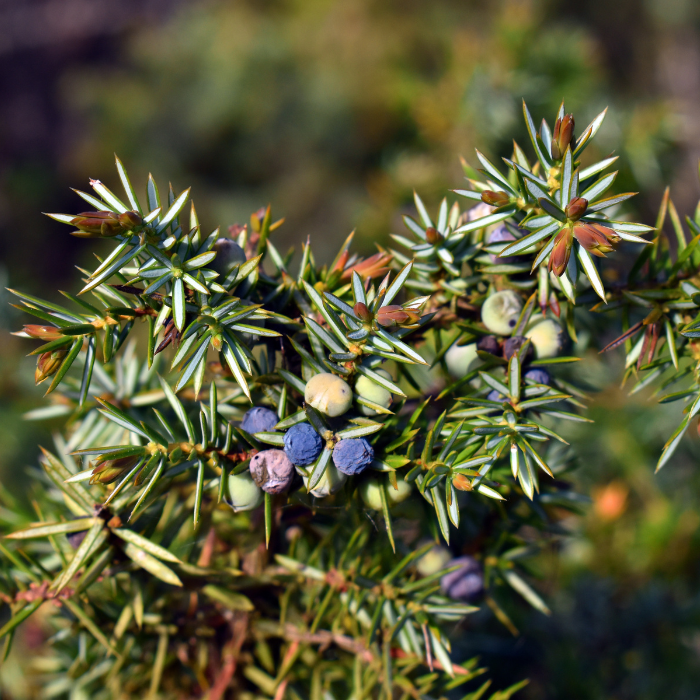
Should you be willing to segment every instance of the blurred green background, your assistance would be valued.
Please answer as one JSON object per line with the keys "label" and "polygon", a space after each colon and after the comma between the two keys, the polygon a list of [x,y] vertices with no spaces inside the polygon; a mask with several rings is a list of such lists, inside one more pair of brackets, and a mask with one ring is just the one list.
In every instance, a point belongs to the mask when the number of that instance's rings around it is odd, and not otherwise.
{"label": "blurred green background", "polygon": [[[491,156],[510,155],[513,137],[527,147],[519,103],[524,96],[536,118],[552,119],[562,97],[581,127],[606,105],[611,109],[597,140],[598,155],[622,155],[618,187],[642,192],[635,203],[641,220],[651,223],[666,183],[682,216],[692,211],[700,193],[697,172],[700,143],[700,4],[695,0],[488,0],[237,0],[23,0],[0,0],[0,282],[46,296],[57,288],[76,290],[78,274],[74,267],[100,251],[100,243],[77,241],[39,211],[79,211],[84,208],[68,187],[87,189],[89,176],[116,186],[112,155],[118,152],[136,182],[144,182],[148,172],[179,189],[192,185],[201,220],[212,228],[245,221],[251,211],[271,201],[275,213],[288,219],[276,238],[283,249],[311,235],[318,257],[327,259],[350,230],[356,228],[358,248],[367,253],[401,228],[400,213],[410,211],[414,187],[432,205],[461,182],[460,155],[472,160],[475,144]],[[694,699],[700,697],[700,446],[694,429],[676,459],[657,477],[652,473],[659,450],[680,419],[676,403],[660,409],[649,395],[631,397],[619,385],[621,357],[591,354],[584,365],[587,382],[601,389],[592,402],[593,424],[568,433],[580,458],[576,478],[580,489],[593,498],[587,513],[558,523],[572,534],[563,549],[546,553],[535,562],[554,613],[550,619],[520,607],[510,610],[522,633],[517,639],[489,621],[465,626],[455,644],[461,653],[480,653],[500,688],[527,675],[533,682],[518,698]],[[52,426],[22,421],[22,413],[41,404],[24,344],[6,333],[22,323],[3,295],[0,311],[0,483],[21,494],[25,465],[34,461],[38,443],[48,440]],[[21,687],[4,689],[7,697],[24,697]]]}

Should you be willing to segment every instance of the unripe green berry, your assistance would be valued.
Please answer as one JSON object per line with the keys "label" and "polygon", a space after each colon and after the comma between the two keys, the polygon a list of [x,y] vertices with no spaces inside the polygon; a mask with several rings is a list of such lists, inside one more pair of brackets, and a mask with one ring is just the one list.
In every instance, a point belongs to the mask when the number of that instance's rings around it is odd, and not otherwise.
{"label": "unripe green berry", "polygon": [[512,333],[517,323],[523,304],[521,297],[515,292],[511,290],[505,290],[496,293],[487,298],[481,309],[481,313],[482,321],[489,331],[498,335],[507,336]]}
{"label": "unripe green berry", "polygon": [[351,388],[343,379],[330,373],[319,373],[311,378],[307,383],[305,389],[305,402],[317,410],[331,417],[341,416],[351,407],[353,395]]}
{"label": "unripe green berry", "polygon": [[374,510],[382,510],[381,487],[380,482],[376,479],[373,478],[366,481],[361,485],[360,492],[361,497],[366,506]]}
{"label": "unripe green berry", "polygon": [[[388,409],[392,402],[392,395],[389,390],[363,375],[358,378],[355,385],[355,393],[360,397]],[[369,407],[361,405],[359,410],[363,415],[370,416],[378,415],[377,411]],[[391,380],[391,376],[385,369],[379,369],[375,371],[385,378]]]}
{"label": "unripe green berry", "polygon": [[[339,491],[347,479],[347,476],[338,470],[332,462],[329,462],[324,473],[316,487],[310,492],[313,497],[320,498],[324,498]],[[304,476],[304,485],[308,486],[308,478]]]}
{"label": "unripe green berry", "polygon": [[470,344],[461,346],[457,345],[453,345],[445,355],[445,360],[448,370],[456,379],[464,376],[470,371],[483,363],[477,354],[477,346],[474,342]]}
{"label": "unripe green berry", "polygon": [[262,503],[263,497],[263,492],[255,483],[249,472],[244,472],[240,474],[232,474],[228,476],[229,503],[235,512],[239,512],[251,510],[255,508]]}
{"label": "unripe green berry", "polygon": [[412,487],[405,481],[401,477],[397,481],[397,489],[395,489],[390,485],[387,486],[387,493],[390,506],[392,506],[401,503],[409,498],[412,492]]}
{"label": "unripe green berry", "polygon": [[[381,491],[382,485],[379,479],[371,478],[364,482],[360,489],[360,494],[365,504],[370,508],[374,510],[382,510],[382,504]],[[389,508],[407,499],[411,494],[411,486],[402,479],[398,479],[398,490],[394,489],[389,483],[386,487]]]}

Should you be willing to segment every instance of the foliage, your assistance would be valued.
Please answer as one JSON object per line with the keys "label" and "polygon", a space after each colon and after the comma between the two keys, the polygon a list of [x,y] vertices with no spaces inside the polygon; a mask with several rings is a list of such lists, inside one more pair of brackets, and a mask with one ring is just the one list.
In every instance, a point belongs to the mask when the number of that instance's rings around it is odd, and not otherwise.
{"label": "foliage", "polygon": [[[108,238],[114,245],[94,271],[82,270],[84,286],[67,307],[13,290],[20,308],[43,323],[26,325],[19,335],[46,341],[37,349],[36,384],[47,381],[51,403],[33,417],[65,417],[65,430],[43,454],[36,475],[32,515],[11,502],[14,530],[2,545],[0,592],[12,615],[0,630],[9,654],[15,629],[48,601],[55,606],[45,620],[55,631],[45,663],[47,694],[95,696],[320,697],[443,697],[482,674],[477,660],[452,661],[450,631],[482,601],[509,630],[516,630],[502,603],[517,595],[541,613],[550,614],[530,571],[533,554],[562,535],[556,523],[564,511],[576,512],[582,501],[565,479],[573,461],[559,427],[563,421],[583,422],[586,395],[575,379],[578,357],[563,354],[565,330],[572,340],[597,311],[622,309],[623,334],[609,349],[645,330],[634,348],[628,347],[628,375],[638,371],[640,388],[663,378],[662,387],[688,377],[694,385],[661,400],[694,399],[680,428],[664,450],[659,466],[664,465],[699,406],[693,341],[700,290],[693,284],[700,231],[697,220],[687,220],[696,237],[688,242],[668,196],[654,228],[607,215],[632,195],[603,196],[614,182],[613,157],[583,167],[580,157],[600,128],[604,112],[575,139],[573,117],[561,106],[551,127],[545,120],[538,129],[522,104],[535,158],[531,163],[519,145],[500,170],[478,151],[479,172],[464,164],[468,185],[451,206],[444,198],[434,220],[416,194],[417,217],[404,217],[409,236],[393,236],[401,251],[383,248],[366,260],[350,254],[351,234],[329,266],[318,266],[309,241],[303,245],[298,265],[272,242],[277,228],[269,206],[252,214],[249,225],[232,225],[229,238],[202,228],[188,190],[163,196],[150,176],[143,206],[120,160],[116,161],[124,199],[93,179],[93,194],[77,192],[96,211],[49,215],[81,238]],[[624,241],[644,246],[624,283],[605,290],[596,261]],[[320,439],[312,460],[292,462],[291,437],[299,425],[308,425]],[[468,548],[476,589],[459,595],[445,577],[463,564],[449,559]],[[251,404],[275,414],[267,429],[244,429]],[[660,231],[668,211],[675,225],[678,254],[672,258]],[[365,460],[348,463],[338,455],[351,442]],[[483,697],[489,682],[468,693],[465,698]],[[508,698],[523,685],[518,684],[491,697]],[[645,308],[645,319],[631,324],[635,308]]]}
{"label": "foliage", "polygon": [[[669,106],[644,77],[662,40],[641,33],[639,22],[613,21],[613,40],[595,7],[587,7],[595,22],[580,19],[585,7],[529,0],[486,3],[439,0],[434,3],[314,2],[265,4],[216,0],[204,6],[185,4],[160,28],[134,26],[121,42],[117,67],[89,62],[66,75],[61,84],[66,121],[83,125],[68,148],[61,148],[61,171],[80,175],[106,171],[116,150],[133,171],[193,185],[199,209],[217,221],[243,220],[259,202],[270,201],[296,225],[279,231],[280,249],[299,242],[296,232],[313,232],[315,253],[324,260],[333,256],[337,231],[357,227],[356,245],[361,252],[373,251],[373,240],[387,245],[389,231],[397,232],[396,211],[408,212],[414,188],[431,204],[458,181],[459,164],[455,156],[472,154],[474,145],[489,155],[509,154],[514,136],[521,144],[528,135],[520,115],[523,96],[533,112],[553,116],[563,95],[582,123],[611,105],[606,127],[590,148],[599,160],[614,152],[623,155],[618,187],[655,193],[673,176],[678,162],[670,157],[671,146],[680,136]],[[624,68],[610,57],[624,53]],[[636,19],[648,12],[647,6],[633,13]],[[146,111],[131,108],[137,104],[149,104]]]}

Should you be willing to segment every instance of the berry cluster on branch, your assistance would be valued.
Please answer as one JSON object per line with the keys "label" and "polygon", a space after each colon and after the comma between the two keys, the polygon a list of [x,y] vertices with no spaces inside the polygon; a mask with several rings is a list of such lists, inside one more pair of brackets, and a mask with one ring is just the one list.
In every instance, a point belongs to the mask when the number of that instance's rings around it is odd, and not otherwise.
{"label": "berry cluster on branch", "polygon": [[[31,515],[16,501],[14,530],[1,545],[0,595],[11,613],[0,630],[8,657],[16,628],[47,602],[44,624],[54,629],[46,647],[53,697],[82,687],[91,697],[382,698],[439,697],[483,673],[475,660],[453,663],[449,632],[475,610],[488,609],[512,632],[517,632],[507,612],[519,596],[544,614],[549,612],[533,581],[532,555],[562,535],[556,522],[583,502],[567,478],[573,458],[559,430],[563,421],[584,421],[586,393],[576,384],[578,356],[567,353],[581,328],[606,311],[621,310],[623,333],[605,349],[627,345],[626,374],[638,377],[634,389],[685,381],[687,388],[662,398],[689,402],[684,421],[665,449],[658,466],[667,462],[700,405],[698,378],[700,216],[687,220],[694,237],[688,241],[667,193],[655,227],[611,216],[631,194],[606,195],[617,173],[606,174],[616,157],[582,166],[582,156],[603,123],[603,112],[576,139],[574,119],[561,106],[552,129],[544,120],[539,130],[523,106],[535,156],[532,163],[518,145],[500,169],[478,151],[479,172],[464,164],[469,189],[458,189],[452,206],[444,198],[434,219],[416,194],[417,217],[404,217],[409,236],[391,234],[399,249],[382,248],[365,260],[351,253],[350,234],[329,266],[318,264],[308,240],[297,259],[276,249],[273,233],[281,224],[266,207],[224,234],[203,229],[188,190],[163,196],[150,176],[142,205],[120,160],[115,161],[125,198],[92,179],[93,193],[77,192],[94,210],[76,214],[48,214],[81,238],[109,240],[110,249],[94,271],[86,270],[79,294],[62,292],[70,307],[13,290],[23,311],[39,320],[16,334],[43,342],[31,354],[37,356],[36,383],[48,382],[49,403],[29,417],[65,421],[33,475]],[[605,291],[597,261],[625,242],[644,245],[625,282]],[[661,229],[670,211],[677,252],[673,257]],[[489,682],[480,682],[466,698],[483,697]],[[492,695],[504,700],[523,685]]]}

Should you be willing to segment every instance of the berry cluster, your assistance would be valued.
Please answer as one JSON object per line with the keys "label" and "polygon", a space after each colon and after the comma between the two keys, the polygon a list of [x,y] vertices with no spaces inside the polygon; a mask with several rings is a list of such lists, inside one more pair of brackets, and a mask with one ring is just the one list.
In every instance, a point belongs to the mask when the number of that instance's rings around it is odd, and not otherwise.
{"label": "berry cluster", "polygon": [[[58,669],[58,686],[85,671],[82,688],[96,691],[103,674],[128,675],[132,696],[155,696],[163,683],[172,697],[193,696],[219,683],[244,697],[282,697],[288,687],[295,697],[441,697],[479,672],[450,658],[450,628],[481,601],[512,629],[499,600],[508,590],[544,613],[549,611],[520,562],[561,535],[557,520],[578,502],[567,477],[572,462],[559,427],[562,421],[582,421],[586,395],[576,384],[577,334],[602,307],[624,310],[622,335],[606,348],[627,347],[626,377],[640,373],[635,390],[655,381],[690,384],[663,399],[693,402],[658,464],[665,464],[700,407],[698,372],[700,221],[688,221],[695,238],[688,244],[678,221],[675,260],[659,231],[671,203],[666,197],[656,230],[615,213],[631,194],[604,196],[615,180],[614,157],[584,166],[580,157],[603,123],[601,114],[576,139],[573,119],[561,106],[552,130],[544,120],[538,132],[524,106],[534,161],[517,144],[500,169],[478,151],[479,172],[464,164],[469,187],[442,201],[434,218],[416,194],[416,216],[403,217],[411,238],[392,233],[398,249],[381,247],[365,260],[351,253],[352,234],[327,266],[317,263],[309,241],[296,259],[277,250],[270,206],[253,213],[248,224],[205,232],[187,191],[161,193],[151,176],[141,201],[120,161],[116,160],[124,198],[93,179],[93,194],[78,193],[95,211],[49,215],[81,238],[101,239],[110,247],[77,295],[64,293],[70,307],[14,290],[22,309],[39,320],[16,334],[39,342],[35,383],[48,383],[49,404],[30,416],[66,420],[52,451],[44,450],[33,503],[43,522],[19,514],[0,557],[0,596],[11,612],[0,633],[11,640],[13,630],[46,600],[61,597],[61,607],[51,616],[58,653],[45,667]],[[599,259],[626,243],[645,245],[624,286],[604,290]],[[174,676],[188,687],[171,682],[165,670],[187,668]],[[649,243],[639,235],[655,230]]]}

